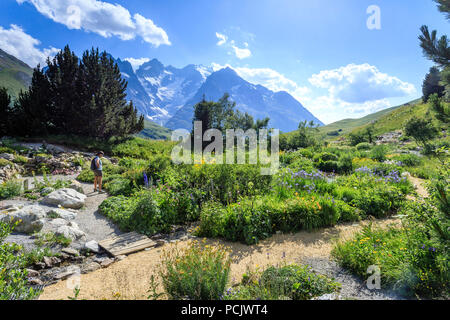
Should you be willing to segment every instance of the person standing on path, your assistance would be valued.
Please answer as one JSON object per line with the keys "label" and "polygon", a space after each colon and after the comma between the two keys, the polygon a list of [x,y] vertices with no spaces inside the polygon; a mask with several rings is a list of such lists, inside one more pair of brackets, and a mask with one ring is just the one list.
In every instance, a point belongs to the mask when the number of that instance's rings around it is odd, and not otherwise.
{"label": "person standing on path", "polygon": [[103,193],[102,188],[102,178],[103,176],[102,163],[101,159],[104,155],[105,154],[101,151],[97,153],[95,158],[91,161],[91,169],[94,173],[94,192],[96,192],[97,190],[97,184],[98,186],[98,192]]}

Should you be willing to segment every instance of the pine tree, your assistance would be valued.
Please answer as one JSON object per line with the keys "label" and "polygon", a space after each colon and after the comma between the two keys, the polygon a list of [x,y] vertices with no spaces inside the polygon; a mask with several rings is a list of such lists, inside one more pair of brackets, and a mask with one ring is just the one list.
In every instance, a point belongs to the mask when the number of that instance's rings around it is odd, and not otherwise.
{"label": "pine tree", "polygon": [[423,101],[427,103],[430,96],[431,95],[436,93],[441,98],[444,94],[445,87],[441,85],[440,86],[441,79],[440,70],[436,67],[432,67],[429,72],[426,76],[423,82],[422,90],[423,94]]}
{"label": "pine tree", "polygon": [[52,100],[52,122],[55,127],[55,133],[76,134],[81,133],[80,122],[78,118],[79,114],[78,109],[80,105],[79,88],[80,84],[78,83],[79,67],[78,57],[70,49],[68,45],[56,55],[52,61],[47,60],[48,68],[46,74],[50,82],[50,93]]}
{"label": "pine tree", "polygon": [[10,115],[11,111],[10,110],[11,98],[9,94],[8,93],[7,88],[3,87],[0,87],[0,137],[1,137],[8,134],[8,128],[10,119]]}
{"label": "pine tree", "polygon": [[47,77],[44,73],[39,64],[34,70],[31,85],[28,91],[21,91],[17,99],[11,112],[10,121],[11,126],[10,130],[13,135],[23,136],[36,135],[46,135],[52,128],[51,118],[52,110],[50,92],[50,84]]}

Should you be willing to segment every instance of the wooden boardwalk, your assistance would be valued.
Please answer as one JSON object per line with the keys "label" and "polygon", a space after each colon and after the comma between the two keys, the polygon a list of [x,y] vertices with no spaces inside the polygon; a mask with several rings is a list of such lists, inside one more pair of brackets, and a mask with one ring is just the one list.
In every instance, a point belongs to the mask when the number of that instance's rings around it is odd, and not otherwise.
{"label": "wooden boardwalk", "polygon": [[99,245],[111,254],[116,257],[117,256],[129,254],[143,250],[147,248],[151,248],[157,246],[156,242],[144,235],[139,234],[135,232],[124,234],[119,236],[103,240],[104,241],[99,242]]}

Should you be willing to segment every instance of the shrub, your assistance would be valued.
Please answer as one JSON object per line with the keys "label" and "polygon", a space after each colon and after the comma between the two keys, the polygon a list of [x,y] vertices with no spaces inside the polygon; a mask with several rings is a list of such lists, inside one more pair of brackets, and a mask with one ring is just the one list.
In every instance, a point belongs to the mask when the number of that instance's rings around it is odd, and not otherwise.
{"label": "shrub", "polygon": [[349,155],[344,155],[340,157],[338,164],[338,168],[337,172],[347,174],[352,172],[353,170],[353,166],[352,157]]}
{"label": "shrub", "polygon": [[22,185],[20,181],[14,180],[8,180],[0,185],[0,200],[8,199],[21,195],[22,189]]}
{"label": "shrub", "polygon": [[225,287],[229,279],[231,260],[226,249],[221,246],[213,246],[204,245],[194,241],[185,249],[174,249],[163,253],[159,272],[165,292],[170,299],[213,300],[219,300],[225,291]]}
{"label": "shrub", "polygon": [[415,167],[420,166],[423,162],[423,160],[418,156],[414,154],[406,154],[404,155],[400,155],[393,158],[398,161],[399,161],[406,166],[411,167]]}
{"label": "shrub", "polygon": [[28,163],[28,160],[30,160],[26,157],[18,155],[16,155],[13,161],[14,163],[23,165]]}
{"label": "shrub", "polygon": [[370,143],[366,142],[363,142],[356,145],[357,150],[361,150],[359,151],[366,150],[370,150],[372,149],[372,145]]}
{"label": "shrub", "polygon": [[11,244],[4,241],[11,231],[13,227],[0,222],[0,300],[30,300],[36,298],[40,293],[27,286],[26,257],[21,253],[16,253],[19,251],[20,247],[15,244]]}
{"label": "shrub", "polygon": [[320,160],[316,166],[318,169],[322,171],[331,173],[332,172],[337,172],[339,169],[339,165],[337,161],[326,161]]}
{"label": "shrub", "polygon": [[13,163],[5,159],[1,158],[0,159],[0,167],[5,167],[9,165],[13,165],[11,164]]}
{"label": "shrub", "polygon": [[386,155],[388,151],[386,146],[382,145],[377,145],[371,150],[370,154],[370,158],[371,158],[380,162],[386,160]]}
{"label": "shrub", "polygon": [[325,294],[339,292],[341,285],[325,276],[314,273],[308,266],[302,266],[293,264],[279,267],[271,266],[259,274],[259,272],[244,274],[241,285],[235,288],[230,288],[224,297],[225,300],[279,300],[283,299],[300,300],[308,300]]}

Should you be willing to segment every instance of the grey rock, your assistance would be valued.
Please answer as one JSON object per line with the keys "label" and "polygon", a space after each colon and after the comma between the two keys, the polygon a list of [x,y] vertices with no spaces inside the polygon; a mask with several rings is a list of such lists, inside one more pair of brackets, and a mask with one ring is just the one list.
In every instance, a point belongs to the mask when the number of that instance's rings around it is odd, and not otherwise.
{"label": "grey rock", "polygon": [[27,274],[29,278],[35,278],[39,276],[39,272],[35,270],[31,269],[27,269]]}
{"label": "grey rock", "polygon": [[84,249],[88,250],[95,253],[99,253],[100,252],[100,248],[98,244],[95,240],[91,240],[93,241],[86,242],[84,246]]}
{"label": "grey rock", "polygon": [[105,258],[101,264],[102,269],[103,268],[107,268],[108,267],[112,264],[114,263],[114,259],[106,258],[106,260]]}
{"label": "grey rock", "polygon": [[67,226],[69,223],[68,221],[60,218],[58,218],[51,220],[49,223],[50,226],[57,229],[58,228],[63,226]]}
{"label": "grey rock", "polygon": [[46,196],[51,193],[55,191],[55,189],[51,187],[47,187],[43,189],[42,189],[40,193],[42,197],[43,196]]}
{"label": "grey rock", "polygon": [[28,279],[28,284],[31,285],[41,286],[44,285],[43,281],[37,278],[32,278]]}
{"label": "grey rock", "polygon": [[74,180],[72,180],[71,183],[72,184],[67,187],[71,189],[72,189],[82,194],[84,194],[84,192],[82,186],[78,181]]}
{"label": "grey rock", "polygon": [[70,266],[62,270],[62,272],[60,272],[55,275],[54,275],[53,279],[58,280],[64,280],[75,274],[80,274],[80,268],[77,266]]}
{"label": "grey rock", "polygon": [[86,237],[86,235],[83,231],[79,229],[78,225],[72,222],[71,222],[67,225],[59,227],[55,233],[57,235],[63,235],[64,237],[72,239],[72,241],[78,240],[82,239]]}
{"label": "grey rock", "polygon": [[57,190],[51,193],[46,197],[42,201],[43,204],[53,205],[57,206],[61,206],[65,208],[78,209],[82,208],[85,205],[86,195],[80,193],[72,189],[68,188]]}
{"label": "grey rock", "polygon": [[312,300],[341,300],[341,296],[335,293],[330,293],[332,294],[325,294],[321,296],[311,299]]}
{"label": "grey rock", "polygon": [[117,262],[118,261],[121,261],[127,258],[127,256],[125,255],[120,255],[116,257]]}
{"label": "grey rock", "polygon": [[15,231],[21,233],[25,233],[30,234],[35,232],[39,232],[43,227],[44,223],[43,219],[46,217],[46,213],[42,207],[35,205],[30,205],[23,208],[19,210],[12,210],[0,216],[0,222],[8,223],[10,222],[14,223],[19,222],[19,224],[15,227]]}
{"label": "grey rock", "polygon": [[43,260],[47,268],[51,268],[60,264],[61,262],[61,260],[59,258],[55,257],[44,257]]}
{"label": "grey rock", "polygon": [[95,262],[92,262],[88,263],[82,267],[81,272],[84,274],[92,272],[97,270],[101,268],[100,264]]}
{"label": "grey rock", "polygon": [[1,155],[0,153],[0,158],[3,159],[10,161],[13,161],[15,159],[14,155],[6,153],[2,153]]}
{"label": "grey rock", "polygon": [[56,215],[65,220],[72,220],[76,219],[77,215],[77,213],[72,211],[67,210],[58,208],[59,209],[53,209],[48,212],[48,215],[52,214]]}
{"label": "grey rock", "polygon": [[61,250],[64,254],[65,253],[72,256],[79,256],[79,252],[76,250],[72,248],[64,248]]}

